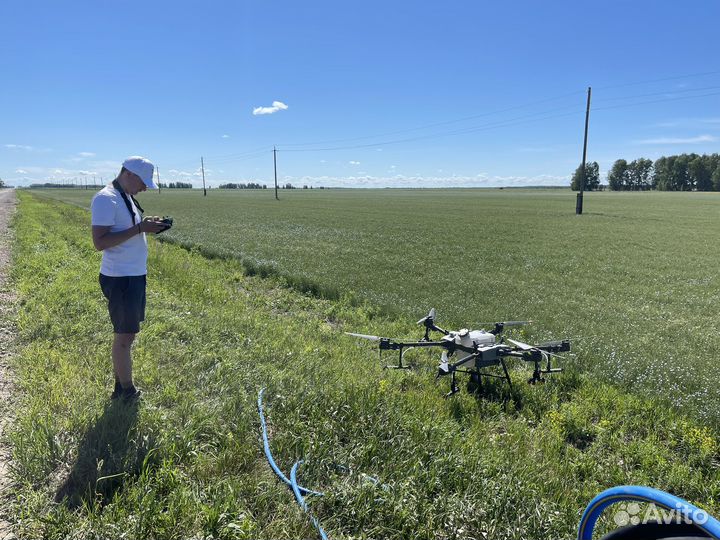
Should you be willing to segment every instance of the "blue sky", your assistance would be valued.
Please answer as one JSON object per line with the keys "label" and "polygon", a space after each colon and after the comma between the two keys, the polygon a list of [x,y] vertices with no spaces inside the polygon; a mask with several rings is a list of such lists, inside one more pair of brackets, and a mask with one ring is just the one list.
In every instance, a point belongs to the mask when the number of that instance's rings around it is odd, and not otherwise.
{"label": "blue sky", "polygon": [[586,88],[593,86],[588,159],[598,161],[604,173],[617,158],[656,157],[685,152],[720,152],[720,65],[717,40],[720,3],[714,0],[685,2],[491,2],[446,0],[442,2],[376,1],[175,2],[4,0],[0,6],[0,178],[17,186],[39,181],[114,177],[123,158],[137,153],[157,163],[163,181],[182,180],[199,184],[200,155],[205,157],[206,177],[211,186],[227,181],[273,183],[272,147],[277,144],[279,180],[284,183],[357,187],[392,186],[473,186],[565,184],[581,159]]}

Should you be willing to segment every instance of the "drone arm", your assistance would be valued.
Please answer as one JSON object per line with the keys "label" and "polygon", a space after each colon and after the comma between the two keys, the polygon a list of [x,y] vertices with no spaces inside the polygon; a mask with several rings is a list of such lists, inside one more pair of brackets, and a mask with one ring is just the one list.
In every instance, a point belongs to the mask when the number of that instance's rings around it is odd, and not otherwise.
{"label": "drone arm", "polygon": [[536,348],[550,353],[569,352],[571,349],[571,344],[569,340],[564,340],[560,341],[555,341],[543,343],[536,346]]}
{"label": "drone arm", "polygon": [[432,330],[443,334],[444,335],[448,335],[449,333],[449,331],[443,329],[433,324],[432,325],[430,328]]}
{"label": "drone arm", "polygon": [[397,341],[387,338],[381,338],[379,346],[380,350],[397,350],[410,347],[443,347],[447,348],[447,342],[441,341],[424,341],[402,342]]}
{"label": "drone arm", "polygon": [[475,354],[470,354],[454,363],[450,364],[448,367],[448,373],[456,370],[460,367],[471,361],[478,356]]}

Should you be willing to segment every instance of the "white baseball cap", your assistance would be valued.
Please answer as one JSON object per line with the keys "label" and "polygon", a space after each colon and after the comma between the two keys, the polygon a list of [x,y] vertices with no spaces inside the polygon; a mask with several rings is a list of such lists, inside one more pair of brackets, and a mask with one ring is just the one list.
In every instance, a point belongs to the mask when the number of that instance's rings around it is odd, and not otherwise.
{"label": "white baseball cap", "polygon": [[135,174],[140,177],[147,187],[153,189],[157,189],[157,187],[153,180],[154,166],[150,161],[145,158],[138,156],[130,156],[123,162],[122,167]]}

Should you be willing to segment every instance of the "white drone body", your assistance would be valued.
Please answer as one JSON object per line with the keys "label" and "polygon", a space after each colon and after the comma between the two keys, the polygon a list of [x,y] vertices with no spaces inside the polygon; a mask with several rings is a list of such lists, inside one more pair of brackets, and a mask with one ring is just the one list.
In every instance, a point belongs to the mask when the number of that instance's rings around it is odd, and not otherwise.
{"label": "white drone body", "polygon": [[455,344],[470,347],[486,347],[495,345],[496,341],[496,336],[493,334],[484,330],[474,330],[463,329],[456,331],[451,331],[440,340],[447,341],[454,341]]}
{"label": "white drone body", "polygon": [[[463,329],[456,331],[449,331],[440,341],[450,342],[465,348],[470,348],[475,350],[476,354],[467,356],[462,363],[468,368],[476,367],[480,367],[477,361],[482,360],[489,361],[493,361],[497,359],[497,355],[495,351],[499,348],[495,334],[484,330],[474,330]],[[450,358],[456,354],[456,350],[442,351],[440,363],[438,367],[441,372],[447,373],[449,369]]]}

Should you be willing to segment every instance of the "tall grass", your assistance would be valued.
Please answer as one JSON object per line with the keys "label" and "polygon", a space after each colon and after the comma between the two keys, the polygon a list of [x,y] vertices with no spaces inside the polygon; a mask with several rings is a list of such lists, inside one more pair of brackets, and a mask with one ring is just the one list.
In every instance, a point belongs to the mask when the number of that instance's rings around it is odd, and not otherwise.
{"label": "tall grass", "polygon": [[[604,381],[647,395],[659,395],[715,426],[720,425],[720,373],[714,360],[720,348],[720,276],[720,252],[713,245],[720,232],[717,216],[720,193],[589,193],[583,217],[574,215],[574,194],[567,190],[286,190],[276,202],[271,193],[260,191],[210,191],[206,198],[198,190],[142,194],[149,214],[173,214],[177,225],[165,238],[210,254],[241,259],[250,273],[279,275],[296,288],[330,298],[348,296],[417,321],[432,306],[448,327],[471,327],[479,322],[529,318],[537,323],[526,330],[527,340],[573,338],[585,371]],[[58,190],[50,194],[86,205],[91,192]]]}
{"label": "tall grass", "polygon": [[[262,452],[255,399],[264,386],[273,453],[285,472],[301,458],[300,483],[327,493],[309,504],[332,538],[571,538],[584,505],[600,490],[618,484],[638,483],[666,489],[713,511],[719,510],[718,434],[655,400],[629,395],[572,370],[541,386],[527,387],[522,366],[513,366],[514,390],[488,383],[482,397],[463,392],[446,401],[446,381],[434,381],[435,357],[417,352],[414,371],[383,371],[374,353],[341,335],[342,330],[384,331],[399,336],[415,336],[418,329],[401,318],[388,317],[369,305],[322,299],[286,288],[281,279],[247,276],[238,261],[213,259],[168,243],[150,242],[148,316],[135,348],[136,379],[146,393],[136,407],[110,403],[110,328],[97,280],[99,257],[90,244],[88,214],[80,209],[21,193],[12,276],[20,296],[19,350],[14,363],[23,397],[10,438],[14,449],[15,502],[13,508],[21,538],[312,538],[316,533],[287,488],[273,477]],[[366,474],[378,478],[379,486],[367,481]]]}

